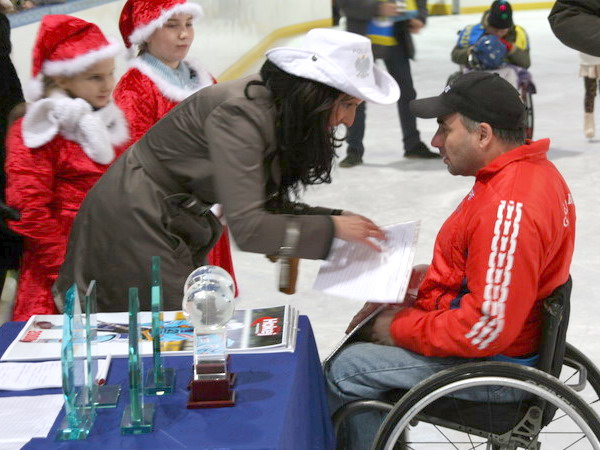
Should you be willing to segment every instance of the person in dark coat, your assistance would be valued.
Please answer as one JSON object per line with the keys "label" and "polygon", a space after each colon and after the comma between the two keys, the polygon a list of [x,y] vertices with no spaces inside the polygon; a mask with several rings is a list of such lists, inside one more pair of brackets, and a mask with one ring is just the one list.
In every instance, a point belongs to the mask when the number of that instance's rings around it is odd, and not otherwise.
{"label": "person in dark coat", "polygon": [[562,43],[581,52],[594,56],[600,56],[600,0],[558,0],[554,5],[548,18],[553,32]]}
{"label": "person in dark coat", "polygon": [[5,205],[5,186],[6,182],[4,170],[4,165],[6,152],[5,147],[5,141],[10,111],[18,104],[24,102],[22,88],[15,69],[10,57],[11,50],[10,31],[10,23],[4,12],[0,9],[0,168],[0,237],[1,241],[0,262],[0,292],[1,294],[7,270],[18,268],[21,251],[21,238],[6,227],[4,219],[17,217],[16,212]]}

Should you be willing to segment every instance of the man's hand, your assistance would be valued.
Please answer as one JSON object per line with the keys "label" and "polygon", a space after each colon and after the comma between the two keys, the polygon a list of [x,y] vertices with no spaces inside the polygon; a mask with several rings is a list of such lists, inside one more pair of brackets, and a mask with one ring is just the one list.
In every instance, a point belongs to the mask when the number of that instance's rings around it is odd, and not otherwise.
{"label": "man's hand", "polygon": [[349,333],[361,322],[381,305],[381,303],[366,302],[362,309],[357,312],[350,322],[345,332],[347,334]]}
{"label": "man's hand", "polygon": [[418,19],[414,18],[413,18],[408,21],[408,25],[409,31],[414,34],[415,34],[419,33],[421,29],[425,26],[424,22]]}
{"label": "man's hand", "polygon": [[390,333],[391,324],[396,313],[403,308],[395,305],[390,305],[380,313],[373,319],[373,323],[371,327],[371,332],[370,341],[377,344],[384,345],[393,346],[395,345]]}

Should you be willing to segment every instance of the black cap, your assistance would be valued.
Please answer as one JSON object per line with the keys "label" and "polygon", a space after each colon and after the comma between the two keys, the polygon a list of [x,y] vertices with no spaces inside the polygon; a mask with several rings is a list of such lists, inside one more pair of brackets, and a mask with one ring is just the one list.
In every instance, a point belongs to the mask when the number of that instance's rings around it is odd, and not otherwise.
{"label": "black cap", "polygon": [[486,122],[494,128],[505,129],[518,129],[524,127],[525,107],[517,90],[506,80],[494,73],[479,71],[475,71],[461,75],[450,85],[446,86],[443,93],[438,96],[410,101],[410,108],[415,116],[423,118],[435,118],[445,116],[457,112],[462,114],[468,118],[478,122]]}
{"label": "black cap", "polygon": [[488,24],[496,28],[501,29],[505,29],[509,28],[513,26],[512,15],[512,10],[511,6],[507,1],[501,0],[497,0],[492,3],[488,17]]}

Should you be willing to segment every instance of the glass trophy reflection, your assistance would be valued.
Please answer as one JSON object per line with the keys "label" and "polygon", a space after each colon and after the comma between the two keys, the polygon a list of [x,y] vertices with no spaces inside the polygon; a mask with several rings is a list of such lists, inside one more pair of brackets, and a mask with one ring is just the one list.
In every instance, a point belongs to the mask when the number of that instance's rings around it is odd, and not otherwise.
{"label": "glass trophy reflection", "polygon": [[145,386],[145,395],[161,395],[170,394],[175,391],[175,370],[172,368],[165,368],[161,357],[160,338],[160,333],[162,326],[162,288],[160,270],[160,256],[152,256],[152,263],[151,309],[153,356],[153,367],[149,369],[146,375]]}
{"label": "glass trophy reflection", "polygon": [[138,323],[139,301],[138,292],[138,288],[129,288],[129,339],[128,366],[130,403],[126,408],[123,414],[121,424],[121,434],[126,435],[134,435],[148,433],[153,430],[154,408],[154,404],[145,404],[143,397],[144,392],[143,385],[143,363],[138,344],[140,335]]}
{"label": "glass trophy reflection", "polygon": [[61,361],[63,390],[65,401],[65,416],[56,436],[58,440],[75,440],[86,439],[93,425],[96,416],[95,405],[91,397],[93,377],[88,358],[88,353],[91,337],[87,331],[83,321],[77,286],[73,285],[66,291],[63,330],[61,348]]}
{"label": "glass trophy reflection", "polygon": [[193,379],[190,384],[190,392],[187,408],[199,408],[233,406],[235,402],[235,393],[232,388],[236,376],[228,371],[228,356],[226,346],[227,338],[225,325],[232,318],[234,311],[234,285],[231,276],[222,268],[215,266],[202,266],[191,273],[186,282],[186,287],[182,307],[184,313],[194,328]]}

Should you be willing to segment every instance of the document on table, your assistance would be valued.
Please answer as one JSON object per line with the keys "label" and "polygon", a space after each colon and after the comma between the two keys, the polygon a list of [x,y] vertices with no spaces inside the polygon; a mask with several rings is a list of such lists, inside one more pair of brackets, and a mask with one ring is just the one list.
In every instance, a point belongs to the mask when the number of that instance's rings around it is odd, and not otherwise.
{"label": "document on table", "polygon": [[0,448],[18,448],[19,443],[24,443],[35,437],[46,437],[55,421],[63,405],[64,399],[63,394],[55,394],[53,395],[9,397],[0,397]]}
{"label": "document on table", "polygon": [[61,360],[56,361],[51,361],[35,363],[0,363],[0,390],[27,390],[47,388],[58,388],[62,386]]}
{"label": "document on table", "polygon": [[334,295],[366,301],[389,303],[402,302],[407,290],[411,275],[420,222],[414,221],[383,227],[387,238],[386,242],[376,242],[384,248],[383,252],[379,253],[364,245],[334,239],[328,259],[322,263],[313,288]]}

